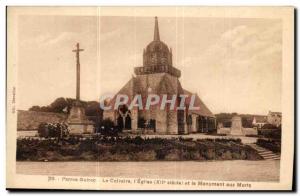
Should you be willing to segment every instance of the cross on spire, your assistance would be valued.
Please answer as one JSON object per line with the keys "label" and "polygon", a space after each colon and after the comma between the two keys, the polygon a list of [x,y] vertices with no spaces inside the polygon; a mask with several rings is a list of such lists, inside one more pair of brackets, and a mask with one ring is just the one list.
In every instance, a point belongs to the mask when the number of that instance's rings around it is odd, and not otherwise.
{"label": "cross on spire", "polygon": [[76,44],[76,49],[71,51],[76,53],[76,101],[79,101],[80,99],[80,58],[79,53],[85,50],[81,49],[80,50],[79,43]]}
{"label": "cross on spire", "polygon": [[155,20],[154,35],[154,41],[160,41],[159,29],[158,25],[158,21],[157,16],[155,16]]}

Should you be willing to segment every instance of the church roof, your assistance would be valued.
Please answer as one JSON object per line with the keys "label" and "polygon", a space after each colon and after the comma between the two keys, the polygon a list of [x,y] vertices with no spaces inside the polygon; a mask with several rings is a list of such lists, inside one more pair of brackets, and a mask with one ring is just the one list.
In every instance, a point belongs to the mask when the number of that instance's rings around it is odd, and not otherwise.
{"label": "church roof", "polygon": [[[184,94],[190,96],[194,94],[182,88],[181,84],[177,78],[173,77],[166,73],[156,73],[158,74],[139,75],[130,79],[120,90],[113,98],[109,103],[109,105],[114,106],[115,102],[116,96],[121,94],[129,96],[131,98],[137,94],[141,94],[144,98],[149,94],[155,94],[159,95],[166,94],[170,95],[177,94]],[[215,117],[214,115],[203,102],[197,94],[195,100],[194,106],[201,108],[198,110],[194,110],[188,112],[193,113],[203,116],[211,117]],[[185,99],[188,100],[190,99]]]}
{"label": "church roof", "polygon": [[173,77],[166,73],[158,73],[156,74],[139,75],[134,78],[136,89],[135,88],[136,93],[141,93],[142,95],[151,94],[159,94],[157,95],[165,94],[174,95],[172,94],[177,94],[177,92],[183,92],[183,88],[182,90],[179,80],[177,78]]}
{"label": "church roof", "polygon": [[178,78],[173,77],[170,75],[166,73],[158,73],[154,74],[138,75],[136,77],[132,77],[116,94],[110,102],[110,106],[115,104],[115,100],[117,95],[126,95],[130,97],[131,98],[137,94],[141,94],[143,98],[149,94],[155,94],[159,95],[166,94],[171,95],[181,93],[183,93],[183,90],[179,81]]}
{"label": "church roof", "polygon": [[[211,117],[215,117],[214,115],[208,108],[196,93],[195,100],[194,106],[196,107],[198,107],[201,109],[197,110],[190,110],[189,113],[193,113],[203,116]],[[194,94],[189,91],[184,89],[184,94],[190,96]]]}
{"label": "church roof", "polygon": [[154,35],[154,41],[160,41],[159,29],[157,16],[156,15],[155,20]]}
{"label": "church roof", "polygon": [[162,52],[169,53],[169,51],[168,47],[164,42],[160,41],[153,41],[149,43],[146,48],[146,52],[152,52],[157,51]]}

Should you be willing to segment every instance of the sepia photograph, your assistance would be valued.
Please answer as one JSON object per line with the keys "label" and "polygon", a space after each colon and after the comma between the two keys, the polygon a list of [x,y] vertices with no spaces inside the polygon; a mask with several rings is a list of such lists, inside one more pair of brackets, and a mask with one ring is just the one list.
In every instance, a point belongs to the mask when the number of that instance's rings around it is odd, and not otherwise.
{"label": "sepia photograph", "polygon": [[294,132],[294,7],[12,7],[7,8],[7,119],[7,188],[58,189],[111,190],[291,190],[293,174]]}

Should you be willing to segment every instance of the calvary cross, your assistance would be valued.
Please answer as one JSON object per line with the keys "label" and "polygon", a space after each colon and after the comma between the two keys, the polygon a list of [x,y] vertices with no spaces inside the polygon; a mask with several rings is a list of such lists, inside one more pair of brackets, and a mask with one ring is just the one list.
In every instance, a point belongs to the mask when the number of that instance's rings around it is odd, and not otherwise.
{"label": "calvary cross", "polygon": [[76,44],[76,49],[71,51],[76,52],[77,70],[76,86],[76,100],[79,101],[80,99],[80,61],[79,54],[82,50],[83,51],[85,50],[81,49],[80,50],[79,43]]}

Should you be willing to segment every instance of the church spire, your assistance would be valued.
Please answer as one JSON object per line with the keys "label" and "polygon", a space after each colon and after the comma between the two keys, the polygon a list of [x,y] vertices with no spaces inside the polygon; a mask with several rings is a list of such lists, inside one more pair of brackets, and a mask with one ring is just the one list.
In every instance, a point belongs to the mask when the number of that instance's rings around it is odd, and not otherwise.
{"label": "church spire", "polygon": [[157,16],[155,16],[155,20],[154,35],[154,41],[160,41],[159,31],[158,22]]}

